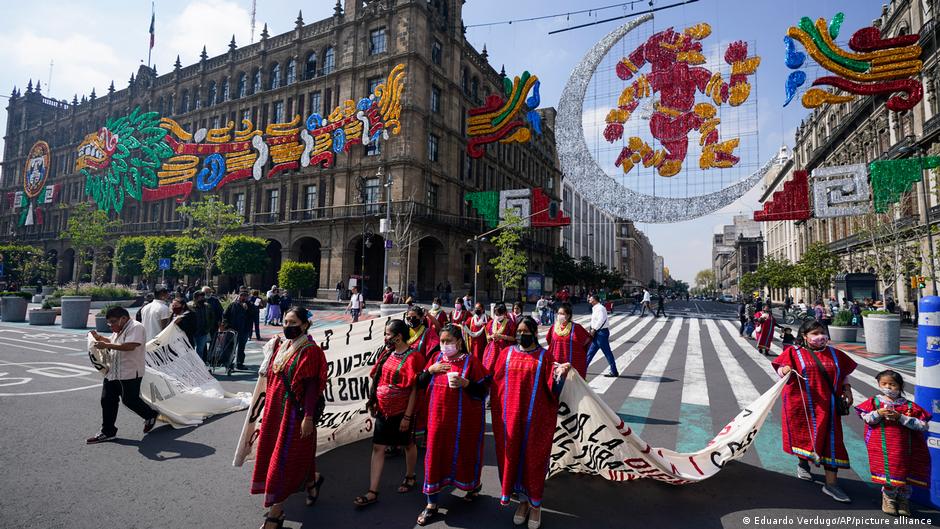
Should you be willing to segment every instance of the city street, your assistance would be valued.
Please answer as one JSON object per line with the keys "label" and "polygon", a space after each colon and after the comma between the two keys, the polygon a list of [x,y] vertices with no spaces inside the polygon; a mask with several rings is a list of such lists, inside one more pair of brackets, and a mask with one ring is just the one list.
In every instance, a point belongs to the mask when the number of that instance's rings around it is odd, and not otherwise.
{"label": "city street", "polygon": [[[261,497],[248,495],[251,466],[232,468],[233,452],[246,412],[215,417],[196,428],[174,430],[164,426],[143,437],[140,419],[123,406],[119,412],[117,441],[87,447],[83,440],[97,431],[100,421],[100,378],[87,362],[83,334],[0,323],[0,413],[4,424],[0,513],[1,527],[84,528],[254,528],[262,523]],[[543,528],[667,527],[740,528],[756,525],[776,527],[799,524],[798,517],[821,517],[809,525],[839,527],[884,527],[898,519],[881,514],[879,489],[870,483],[861,420],[853,415],[845,418],[845,439],[854,469],[839,476],[853,503],[840,505],[821,493],[821,471],[812,485],[795,478],[796,459],[781,452],[779,402],[745,457],[705,482],[675,487],[649,480],[613,484],[598,477],[563,475],[547,481]],[[696,301],[667,303],[668,318],[629,316],[620,305],[610,319],[611,340],[621,377],[614,379],[596,376],[607,368],[601,354],[589,368],[590,386],[650,445],[686,451],[700,450],[737,412],[775,382],[769,359],[756,352],[753,341],[738,336],[735,305]],[[367,489],[369,440],[333,450],[318,459],[318,469],[326,478],[318,504],[305,508],[301,494],[287,501],[285,527],[411,527],[424,502],[420,493],[398,494],[394,490],[404,471],[401,457],[388,460],[377,504],[357,512],[351,501]],[[512,508],[499,508],[492,438],[487,434],[483,496],[475,503],[464,502],[456,495],[443,495],[441,505],[447,516],[430,527],[511,527]],[[872,360],[853,354],[860,367],[850,378],[857,402],[876,393],[873,375],[882,367]],[[229,391],[250,391],[256,376],[247,372],[219,378]],[[247,363],[256,367],[261,358],[260,342],[251,341]],[[938,525],[940,512],[923,509],[919,515]],[[899,367],[905,377],[913,382],[913,372]],[[582,308],[575,316],[583,321],[588,314]],[[842,516],[857,517],[848,521],[830,521]]]}

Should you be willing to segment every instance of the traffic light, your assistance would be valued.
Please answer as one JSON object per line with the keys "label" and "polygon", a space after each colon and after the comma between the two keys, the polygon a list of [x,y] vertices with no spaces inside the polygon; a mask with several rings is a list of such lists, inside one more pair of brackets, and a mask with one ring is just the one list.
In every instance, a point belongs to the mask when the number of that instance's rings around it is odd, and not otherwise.
{"label": "traffic light", "polygon": [[910,279],[910,288],[913,289],[919,288],[917,287],[918,281],[918,277],[916,276],[911,276]]}
{"label": "traffic light", "polygon": [[926,284],[925,277],[923,276],[918,276],[918,284],[917,288],[922,289],[926,288]]}

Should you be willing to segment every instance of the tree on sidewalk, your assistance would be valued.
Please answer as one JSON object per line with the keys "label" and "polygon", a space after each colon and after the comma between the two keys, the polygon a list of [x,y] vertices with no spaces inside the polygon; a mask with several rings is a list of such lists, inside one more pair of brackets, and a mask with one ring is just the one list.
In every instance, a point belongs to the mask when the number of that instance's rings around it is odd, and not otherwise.
{"label": "tree on sidewalk", "polygon": [[406,279],[410,266],[410,248],[419,242],[412,228],[412,222],[416,208],[413,192],[406,201],[400,204],[399,208],[392,211],[392,233],[386,234],[393,242],[393,246],[397,250],[399,266],[398,292],[404,297]]}
{"label": "tree on sidewalk", "polygon": [[[99,250],[103,249],[110,234],[121,226],[121,221],[116,219],[109,219],[108,213],[94,207],[89,202],[82,202],[72,206],[69,215],[66,229],[59,235],[59,239],[67,239],[74,250],[77,258],[83,269],[90,266],[96,273],[94,278],[88,278],[99,284],[103,282],[105,266],[101,259],[105,254]],[[87,277],[78,277],[79,282]],[[97,261],[99,266],[94,266]],[[67,209],[68,205],[62,207]]]}
{"label": "tree on sidewalk", "polygon": [[819,242],[808,245],[797,266],[799,276],[802,284],[809,289],[812,296],[816,297],[821,296],[828,292],[832,285],[834,275],[839,272],[839,259],[828,248],[826,244]]}
{"label": "tree on sidewalk", "polygon": [[206,284],[210,283],[212,271],[222,238],[238,229],[244,223],[244,218],[236,209],[234,205],[224,203],[213,196],[209,196],[198,201],[177,208],[177,212],[185,219],[189,221],[189,225],[184,231],[184,235],[195,239],[196,243],[188,244],[185,249],[190,250],[196,249],[198,254],[202,255],[202,267],[204,271]]}
{"label": "tree on sidewalk", "polygon": [[874,270],[883,283],[881,293],[884,300],[894,290],[898,281],[906,277],[919,273],[923,262],[922,250],[919,243],[925,229],[918,224],[910,225],[904,222],[899,214],[898,205],[894,203],[886,213],[869,213],[860,217],[861,227],[858,233],[859,238],[867,243],[858,253],[867,267]]}
{"label": "tree on sidewalk", "polygon": [[506,290],[511,287],[517,287],[527,271],[527,256],[521,247],[522,219],[513,209],[507,208],[504,212],[502,222],[499,226],[500,230],[492,241],[498,252],[497,256],[490,260],[490,264],[493,265],[497,281],[502,287],[502,299],[506,300]]}
{"label": "tree on sidewalk", "polygon": [[714,293],[717,289],[717,284],[715,274],[712,269],[704,269],[696,273],[695,280],[695,285],[699,292],[704,293]]}
{"label": "tree on sidewalk", "polygon": [[216,264],[222,273],[230,275],[240,275],[242,279],[242,284],[246,284],[245,275],[263,272],[268,264],[267,243],[265,239],[240,235],[235,236],[229,235],[219,241],[219,247],[216,256]]}

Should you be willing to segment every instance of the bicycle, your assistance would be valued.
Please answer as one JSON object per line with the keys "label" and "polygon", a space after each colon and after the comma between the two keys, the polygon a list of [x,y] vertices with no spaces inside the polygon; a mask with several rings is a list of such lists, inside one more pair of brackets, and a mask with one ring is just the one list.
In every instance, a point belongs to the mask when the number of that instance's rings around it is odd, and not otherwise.
{"label": "bicycle", "polygon": [[798,310],[791,310],[785,315],[784,320],[784,324],[801,324],[809,320],[815,320],[815,312],[804,311]]}

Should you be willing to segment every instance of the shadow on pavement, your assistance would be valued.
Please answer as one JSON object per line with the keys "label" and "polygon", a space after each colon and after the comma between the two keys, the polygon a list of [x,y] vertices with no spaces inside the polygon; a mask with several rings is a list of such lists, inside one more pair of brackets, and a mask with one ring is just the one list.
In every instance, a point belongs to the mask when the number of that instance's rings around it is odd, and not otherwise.
{"label": "shadow on pavement", "polygon": [[[216,448],[200,443],[182,440],[179,438],[194,430],[190,428],[177,429],[165,424],[158,427],[138,440],[118,438],[111,443],[129,446],[136,446],[140,454],[153,461],[166,461],[176,459],[198,459],[211,456],[216,453]],[[206,420],[203,425],[219,419],[223,415],[217,415]]]}

